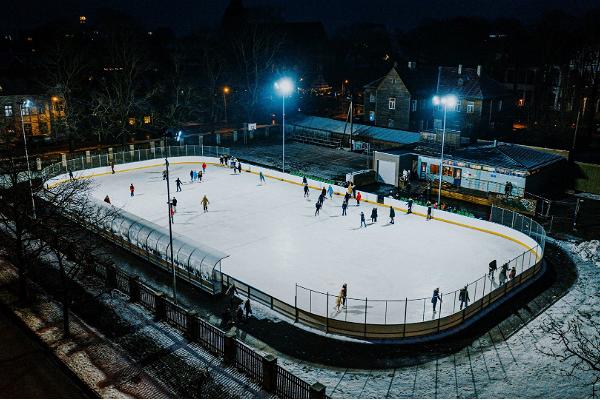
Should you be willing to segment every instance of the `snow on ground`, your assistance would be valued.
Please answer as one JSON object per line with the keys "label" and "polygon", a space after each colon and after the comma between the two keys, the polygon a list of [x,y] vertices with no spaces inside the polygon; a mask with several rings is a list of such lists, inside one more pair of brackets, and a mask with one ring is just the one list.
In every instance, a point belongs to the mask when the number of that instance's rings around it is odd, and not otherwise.
{"label": "snow on ground", "polygon": [[587,242],[583,242],[579,244],[570,243],[568,246],[570,251],[574,253],[584,261],[590,261],[594,263],[598,267],[600,267],[600,250],[599,248],[600,244],[600,240],[594,240]]}
{"label": "snow on ground", "polygon": [[[379,221],[365,228],[360,229],[360,212],[364,211],[368,221],[373,205],[364,203],[357,207],[352,199],[347,216],[341,216],[341,196],[326,201],[318,217],[314,215],[317,191],[311,190],[310,199],[304,199],[301,186],[267,178],[267,184],[260,185],[257,175],[244,172],[238,175],[226,168],[209,164],[202,183],[190,183],[190,168],[199,168],[199,164],[177,164],[173,158],[170,170],[172,195],[179,200],[173,226],[174,232],[229,254],[222,267],[224,272],[290,304],[294,304],[295,284],[336,295],[345,281],[348,285],[349,304],[342,318],[364,322],[364,299],[369,298],[368,323],[382,323],[387,308],[387,323],[403,322],[404,302],[373,302],[374,299],[426,298],[425,301],[408,302],[408,321],[422,320],[424,307],[435,287],[440,287],[442,293],[453,291],[483,276],[487,272],[488,262],[496,258],[500,264],[522,253],[525,249],[518,244],[501,237],[438,221],[426,222],[423,217],[397,212],[395,225],[389,224],[389,207],[378,207]],[[163,226],[167,226],[166,189],[161,166],[96,177],[94,196],[101,200],[108,194],[113,204],[141,217]],[[327,302],[324,295],[317,295],[298,290],[298,306],[320,313],[325,312]],[[210,199],[209,212],[203,213],[200,201],[205,194]],[[175,192],[174,180],[179,177],[184,183],[182,192]],[[135,196],[130,198],[129,189],[130,182],[136,186]],[[330,298],[328,308],[333,309],[334,300]]]}
{"label": "snow on ground", "polygon": [[[538,351],[551,349],[560,354],[565,348],[551,338],[547,328],[548,321],[555,321],[564,327],[579,314],[600,315],[600,303],[598,299],[600,279],[596,265],[592,262],[583,260],[574,249],[573,242],[553,241],[571,255],[577,266],[578,278],[571,290],[539,316],[504,341],[495,340],[491,334],[482,335],[470,345],[454,354],[416,365],[390,369],[372,370],[328,367],[294,359],[278,353],[278,363],[296,375],[310,382],[318,381],[326,385],[328,395],[334,398],[592,398],[594,377],[592,372],[577,369],[570,375],[571,366],[570,362],[562,362]],[[595,392],[597,397],[600,384],[596,384]]]}

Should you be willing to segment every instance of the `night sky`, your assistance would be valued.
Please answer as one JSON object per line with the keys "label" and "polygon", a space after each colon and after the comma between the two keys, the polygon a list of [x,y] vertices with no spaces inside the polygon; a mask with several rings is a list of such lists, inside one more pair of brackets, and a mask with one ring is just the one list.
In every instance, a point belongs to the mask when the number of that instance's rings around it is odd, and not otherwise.
{"label": "night sky", "polygon": [[[491,18],[502,17],[515,17],[527,23],[535,20],[547,9],[561,9],[572,14],[578,14],[591,8],[600,6],[600,0],[367,0],[309,0],[295,1],[273,0],[244,0],[246,6],[262,5],[280,8],[286,20],[293,21],[321,20],[329,31],[338,26],[353,22],[376,22],[403,29],[413,28],[426,18],[448,18],[460,15],[469,16],[473,15]],[[136,17],[148,28],[163,26],[171,27],[177,34],[185,34],[197,28],[217,26],[229,0],[199,0],[195,1],[175,0],[92,0],[84,1],[62,0],[56,2],[45,0],[5,1],[0,16],[1,27],[12,29],[29,28],[43,23],[50,19],[81,14],[91,16],[97,7],[107,7],[117,9]]]}

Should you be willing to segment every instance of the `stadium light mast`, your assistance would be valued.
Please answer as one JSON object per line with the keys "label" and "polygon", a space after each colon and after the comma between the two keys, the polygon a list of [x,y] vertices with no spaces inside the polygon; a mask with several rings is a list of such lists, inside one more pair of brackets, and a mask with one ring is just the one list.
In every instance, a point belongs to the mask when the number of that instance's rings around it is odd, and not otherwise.
{"label": "stadium light mast", "polygon": [[280,78],[275,84],[275,89],[279,92],[282,97],[282,172],[285,172],[285,97],[290,96],[294,88],[294,84],[290,78]]}
{"label": "stadium light mast", "polygon": [[437,203],[439,208],[441,205],[441,197],[442,187],[443,169],[444,147],[445,141],[446,123],[447,111],[448,107],[455,107],[457,103],[457,99],[456,96],[450,94],[441,97],[437,95],[433,97],[433,104],[437,106],[442,104],[443,108],[443,121],[442,134],[441,153],[439,169],[439,180],[438,195],[438,199]]}
{"label": "stadium light mast", "polygon": [[29,109],[31,105],[31,100],[23,100],[18,103],[20,107],[21,121],[24,144],[25,153],[28,176],[32,206],[32,215],[33,219],[36,219],[36,207],[33,192],[30,166],[28,154],[26,135],[24,124],[24,107]]}
{"label": "stadium light mast", "polygon": [[[172,281],[172,287],[174,303],[177,304],[176,283],[176,272],[174,262],[173,244],[172,227],[171,215],[172,203],[170,195],[169,168],[169,164],[167,156],[168,152],[165,152],[165,167],[167,186],[167,194],[168,198],[167,205],[168,212],[169,234],[170,260],[171,267],[173,272]],[[167,140],[171,135],[171,134],[166,128],[163,136],[165,146],[166,148],[168,144]]]}

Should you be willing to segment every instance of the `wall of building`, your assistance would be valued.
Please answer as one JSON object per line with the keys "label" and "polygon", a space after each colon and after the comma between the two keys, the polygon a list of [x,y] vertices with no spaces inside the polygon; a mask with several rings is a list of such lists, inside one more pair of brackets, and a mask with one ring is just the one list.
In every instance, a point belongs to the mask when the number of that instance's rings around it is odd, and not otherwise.
{"label": "wall of building", "polygon": [[[22,135],[22,122],[23,122],[26,134],[32,136],[49,135],[53,133],[53,128],[57,121],[64,117],[64,112],[60,106],[60,101],[57,97],[52,97],[36,95],[8,95],[4,96],[0,96],[0,118],[2,118],[5,125],[17,135]],[[21,122],[21,112],[20,103],[25,100],[31,101],[31,106],[24,109],[25,111]]]}
{"label": "wall of building", "polygon": [[[364,99],[365,117],[365,123],[385,127],[407,130],[410,128],[410,103],[411,95],[395,69],[392,69],[380,83],[376,88],[365,89]],[[389,109],[389,98],[395,98],[395,109]],[[374,113],[374,122],[370,117],[371,113]],[[375,102],[372,102],[371,95],[374,95]],[[393,126],[389,126],[391,121]]]}

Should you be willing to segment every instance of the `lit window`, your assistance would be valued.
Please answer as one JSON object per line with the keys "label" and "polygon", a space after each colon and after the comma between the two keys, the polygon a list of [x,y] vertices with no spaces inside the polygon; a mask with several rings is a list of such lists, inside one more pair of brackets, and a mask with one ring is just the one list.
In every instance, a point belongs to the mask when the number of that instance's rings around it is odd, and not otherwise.
{"label": "lit window", "polygon": [[466,111],[468,113],[474,113],[474,102],[467,102],[467,106]]}
{"label": "lit window", "polygon": [[388,124],[386,125],[390,128],[393,128],[394,126],[394,120],[392,119],[388,119]]}
{"label": "lit window", "polygon": [[28,107],[23,107],[22,110],[22,114],[25,115],[30,115],[31,113],[31,109]]}
{"label": "lit window", "polygon": [[457,100],[456,105],[455,103],[454,111],[456,112],[460,112],[461,110],[461,100]]}
{"label": "lit window", "polygon": [[13,112],[12,105],[5,105],[4,108],[4,113],[5,117],[9,117],[13,116]]}
{"label": "lit window", "polygon": [[412,100],[411,105],[411,111],[417,111],[418,101],[416,100]]}
{"label": "lit window", "polygon": [[375,95],[371,93],[369,99],[369,100],[371,103],[375,103],[376,101],[376,97]]}
{"label": "lit window", "polygon": [[394,98],[389,98],[389,100],[388,105],[390,110],[395,110],[396,99]]}
{"label": "lit window", "polygon": [[129,125],[133,125],[131,126],[135,125],[136,120],[134,119],[136,118],[131,117],[128,121]]}
{"label": "lit window", "polygon": [[498,105],[498,112],[502,111],[502,100],[499,100]]}
{"label": "lit window", "polygon": [[151,122],[151,117],[149,116],[144,116],[144,119],[143,117],[144,124],[150,124]]}
{"label": "lit window", "polygon": [[85,24],[86,22],[86,16],[79,16],[79,20],[80,24]]}
{"label": "lit window", "polygon": [[369,111],[369,120],[370,122],[374,122],[375,120],[375,112],[373,111]]}

